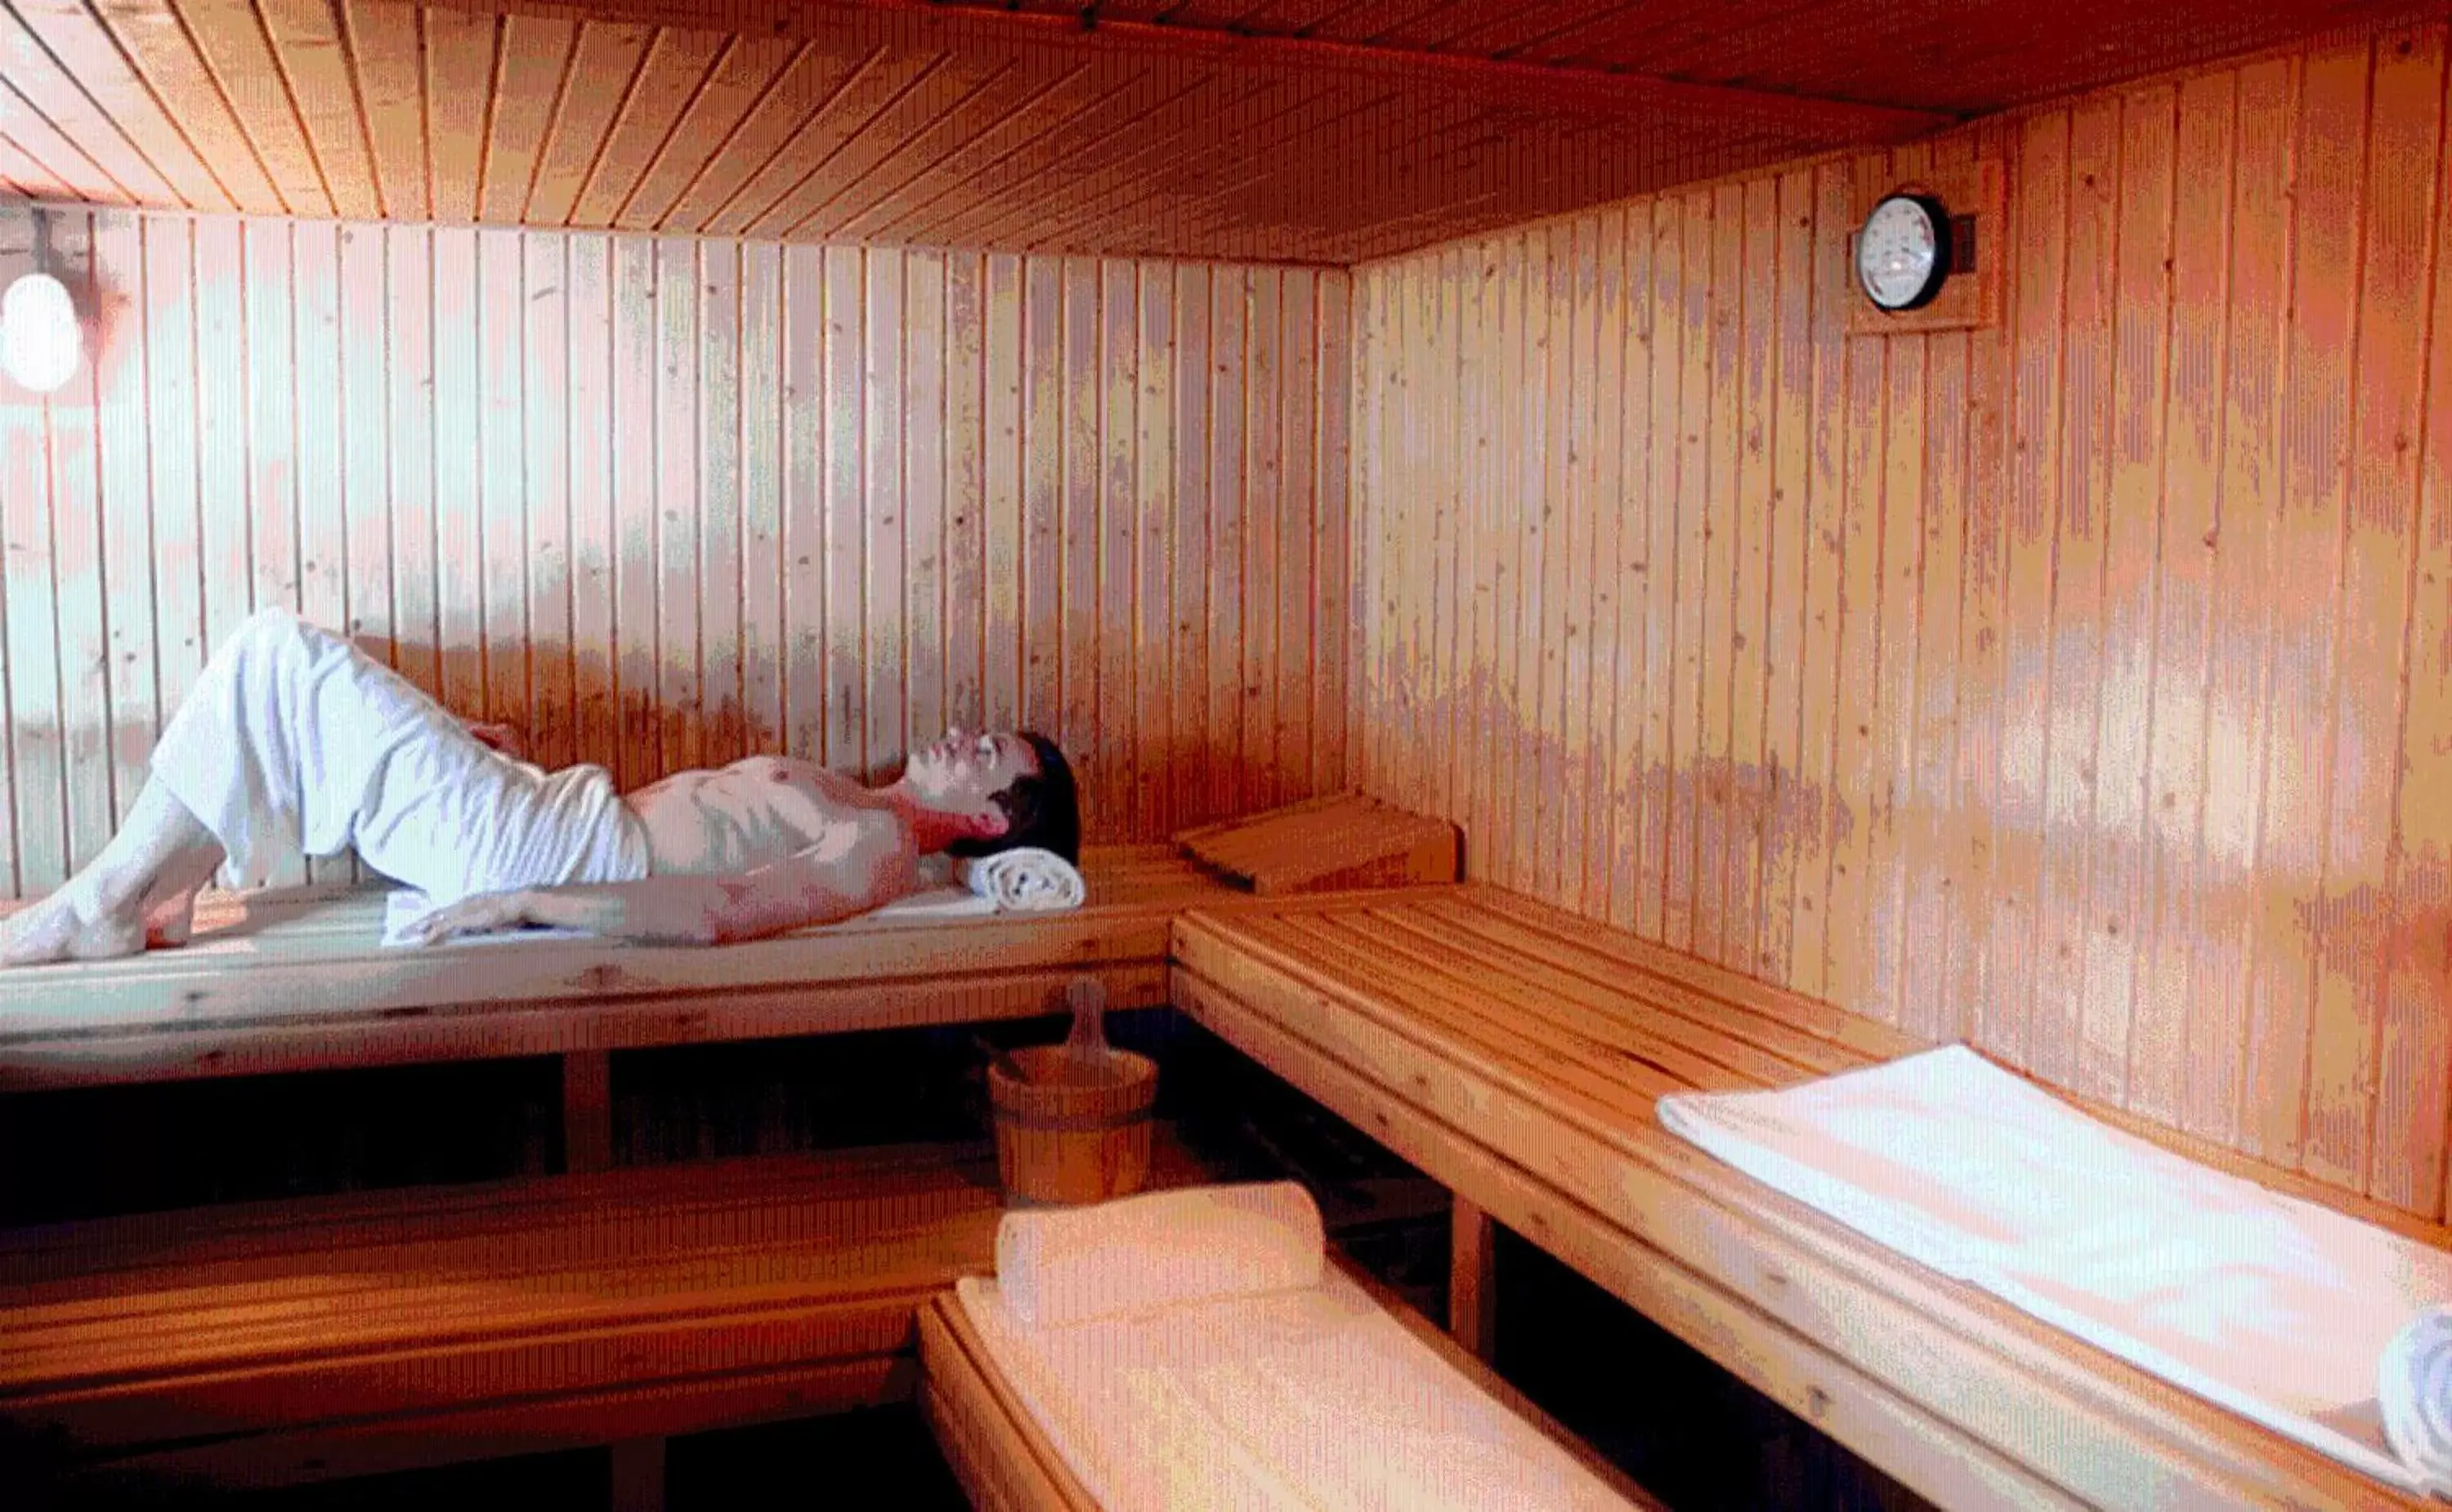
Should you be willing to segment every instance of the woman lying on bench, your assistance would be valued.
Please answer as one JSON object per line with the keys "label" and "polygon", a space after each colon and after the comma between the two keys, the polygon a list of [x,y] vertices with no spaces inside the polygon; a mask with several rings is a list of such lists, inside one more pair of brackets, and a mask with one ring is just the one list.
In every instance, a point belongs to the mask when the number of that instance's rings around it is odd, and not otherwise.
{"label": "woman lying on bench", "polygon": [[117,956],[186,941],[195,893],[220,870],[227,886],[259,886],[284,859],[355,850],[372,869],[421,891],[438,905],[413,931],[420,943],[536,923],[645,943],[706,945],[760,937],[862,913],[919,889],[923,854],[981,855],[1028,845],[1077,861],[1079,831],[1075,780],[1060,751],[1039,735],[949,736],[910,755],[897,781],[875,789],[808,762],[768,756],[675,776],[621,796],[603,768],[583,764],[548,774],[504,750],[503,732],[471,728],[358,648],[281,610],[254,615],[211,658],[154,749],[151,773],[121,831],[92,862],[44,900],[0,922],[0,966]]}

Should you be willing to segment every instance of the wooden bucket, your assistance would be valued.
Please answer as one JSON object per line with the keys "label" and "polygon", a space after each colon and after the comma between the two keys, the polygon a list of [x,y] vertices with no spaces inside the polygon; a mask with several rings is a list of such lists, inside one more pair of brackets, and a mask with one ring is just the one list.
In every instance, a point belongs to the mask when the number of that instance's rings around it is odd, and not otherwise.
{"label": "wooden bucket", "polygon": [[1104,1061],[1075,1061],[1061,1045],[1024,1048],[1010,1053],[1023,1074],[1019,1081],[995,1063],[988,1070],[1002,1183],[1012,1197],[1051,1204],[1085,1204],[1138,1192],[1148,1184],[1157,1068],[1147,1056],[1118,1051]]}

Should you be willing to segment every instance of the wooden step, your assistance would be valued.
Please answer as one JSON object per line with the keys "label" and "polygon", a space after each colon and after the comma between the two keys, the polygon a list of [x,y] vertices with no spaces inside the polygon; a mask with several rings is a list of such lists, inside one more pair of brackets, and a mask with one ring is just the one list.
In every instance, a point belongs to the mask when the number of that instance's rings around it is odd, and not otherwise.
{"label": "wooden step", "polygon": [[[0,1415],[66,1445],[64,1471],[78,1477],[194,1476],[218,1484],[264,1485],[626,1441],[906,1400],[914,1390],[916,1310],[961,1275],[989,1273],[1002,1201],[992,1146],[967,1144],[772,1157],[256,1204],[57,1226],[0,1236]],[[1177,1186],[1210,1178],[1161,1125],[1153,1181]]]}

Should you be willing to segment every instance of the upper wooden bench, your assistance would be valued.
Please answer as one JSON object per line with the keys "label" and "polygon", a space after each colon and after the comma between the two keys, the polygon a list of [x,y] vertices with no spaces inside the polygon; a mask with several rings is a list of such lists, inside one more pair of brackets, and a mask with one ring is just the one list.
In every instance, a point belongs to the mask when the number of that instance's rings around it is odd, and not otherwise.
{"label": "upper wooden bench", "polygon": [[[2418,1502],[1902,1258],[1708,1156],[1657,1125],[1655,1100],[1677,1090],[1778,1087],[1921,1049],[1885,1027],[1495,890],[1470,886],[1188,913],[1175,927],[1175,1004],[1451,1188],[1463,1224],[1480,1208],[1564,1261],[1941,1506],[2417,1507]],[[2452,1235],[2114,1115],[2113,1121],[2195,1157],[2451,1248]]]}
{"label": "upper wooden bench", "polygon": [[1061,1010],[1064,986],[1085,973],[1104,983],[1111,1009],[1164,1004],[1170,921],[1188,905],[1244,897],[1231,883],[1162,845],[1090,849],[1082,860],[1090,903],[1073,913],[946,920],[860,920],[715,950],[554,939],[387,950],[380,944],[385,893],[372,890],[209,897],[188,947],[129,958],[0,972],[0,1091],[552,1053],[564,1057],[566,1145],[571,1169],[601,1169],[610,1159],[609,1051],[1020,1017]]}

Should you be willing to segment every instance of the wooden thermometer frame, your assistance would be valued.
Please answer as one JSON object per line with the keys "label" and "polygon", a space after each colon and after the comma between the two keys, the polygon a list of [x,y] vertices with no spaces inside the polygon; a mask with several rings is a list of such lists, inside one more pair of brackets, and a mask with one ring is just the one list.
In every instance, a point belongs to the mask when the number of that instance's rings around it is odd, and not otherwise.
{"label": "wooden thermometer frame", "polygon": [[[1999,324],[2003,317],[2007,241],[2006,223],[2006,171],[2000,158],[1936,167],[1908,179],[1859,169],[1854,178],[1847,258],[1838,271],[1844,292],[1848,334],[1872,336],[1985,328]],[[1867,297],[1855,275],[1856,245],[1866,217],[1888,194],[1905,191],[1937,196],[1954,220],[1973,219],[1975,263],[1971,270],[1951,275],[1928,304],[1910,310],[1885,313]]]}

